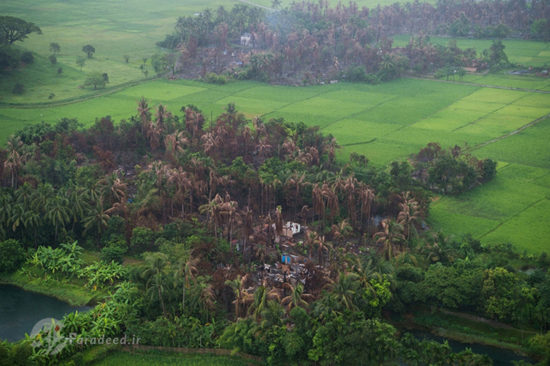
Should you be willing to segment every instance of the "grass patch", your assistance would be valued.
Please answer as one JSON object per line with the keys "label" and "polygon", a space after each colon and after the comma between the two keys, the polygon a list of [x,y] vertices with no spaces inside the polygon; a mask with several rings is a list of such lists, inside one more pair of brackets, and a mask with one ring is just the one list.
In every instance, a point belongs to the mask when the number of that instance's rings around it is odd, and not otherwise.
{"label": "grass patch", "polygon": [[[44,272],[36,268],[30,267],[25,272],[19,271],[9,275],[5,275],[0,278],[0,282],[17,286],[22,288],[27,291],[34,292],[54,297],[60,300],[68,303],[73,306],[84,306],[108,295],[108,289],[98,289],[96,292],[84,286],[85,282],[74,278],[70,283],[66,278],[61,276],[49,275],[45,280],[43,274]],[[43,275],[39,277],[34,277],[39,273]]]}
{"label": "grass patch", "polygon": [[452,201],[452,198],[444,198],[430,205],[430,215],[428,218],[427,222],[430,227],[437,230],[442,228],[446,234],[452,234],[459,237],[469,233],[474,237],[479,237],[487,233],[499,225],[499,221],[467,215],[450,211],[446,209],[447,203],[444,201],[448,200]]}
{"label": "grass patch", "polygon": [[345,146],[352,144],[365,143],[384,136],[395,131],[400,128],[399,125],[371,122],[353,119],[344,119],[334,123],[323,129],[323,133],[338,136],[338,143]]}
{"label": "grass patch", "polygon": [[550,136],[550,119],[545,119],[537,124],[514,135],[474,150],[474,154],[483,158],[491,158],[496,160],[516,163],[524,165],[550,169],[550,146],[548,143],[548,136]]}
{"label": "grass patch", "polygon": [[547,222],[550,218],[550,200],[546,199],[542,199],[509,220],[505,222],[495,230],[482,237],[482,242],[487,244],[502,243],[513,243],[519,251],[525,250],[539,252],[548,251],[548,238],[550,238],[550,227]]}
{"label": "grass patch", "polygon": [[244,361],[235,357],[228,357],[209,355],[182,355],[173,353],[167,354],[131,354],[124,352],[117,352],[94,364],[94,366],[123,366],[127,365],[136,366],[155,366],[170,365],[193,366],[240,366],[255,365],[250,361]]}
{"label": "grass patch", "polygon": [[[493,327],[488,323],[476,321],[455,315],[438,311],[434,314],[420,313],[415,315],[415,323],[432,328],[444,328],[444,331],[439,331],[442,333],[449,332],[458,332],[486,340],[482,343],[489,344],[495,341],[510,344],[515,347],[518,342],[522,342],[522,330],[513,328],[501,328]],[[523,340],[537,333],[529,331],[523,331]]]}

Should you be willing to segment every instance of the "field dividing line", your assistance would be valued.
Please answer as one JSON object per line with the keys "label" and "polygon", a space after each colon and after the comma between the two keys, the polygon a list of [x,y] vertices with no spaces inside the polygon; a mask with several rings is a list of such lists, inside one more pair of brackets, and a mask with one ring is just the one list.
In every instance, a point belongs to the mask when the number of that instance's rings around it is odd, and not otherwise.
{"label": "field dividing line", "polygon": [[543,200],[548,200],[548,197],[544,197],[536,201],[522,210],[507,219],[503,221],[494,228],[481,236],[477,239],[481,239],[486,236],[492,233],[498,229],[504,224],[521,214],[540,202],[545,201]]}
{"label": "field dividing line", "polygon": [[[407,125],[405,125],[401,127],[394,131],[390,132],[385,135],[381,136],[381,138],[383,138],[399,131],[407,127],[412,127],[416,124],[424,120],[433,116],[434,115],[447,109],[451,106],[450,105],[454,104],[456,102],[454,102],[441,109],[434,112],[427,116],[422,118],[419,120]],[[467,95],[460,99],[461,100],[471,95],[479,90],[481,88],[478,88]]]}
{"label": "field dividing line", "polygon": [[[339,88],[334,90],[322,92],[318,94],[312,96],[308,98],[295,102],[291,102],[278,108],[277,108],[270,112],[263,115],[262,116],[262,117],[275,112],[290,105],[298,103],[309,100],[327,93],[339,90],[343,90],[342,89],[340,86]],[[320,129],[322,130],[324,127]]]}
{"label": "field dividing line", "polygon": [[[399,96],[395,96],[395,97],[372,106],[358,112],[354,114],[347,116],[345,116],[332,122],[325,126],[320,129],[321,130],[322,130],[340,121],[354,117],[360,114],[370,110],[376,107],[380,106],[393,100],[399,98]],[[341,145],[344,146],[346,145]]]}
{"label": "field dividing line", "polygon": [[[482,119],[495,113],[500,110],[512,105],[516,100],[514,101],[513,101],[508,104],[504,104],[503,107],[497,109],[493,111],[488,113],[481,117],[473,121],[459,127],[451,131],[452,132],[454,132],[467,126],[477,124],[475,123],[479,121]],[[517,98],[520,99],[522,98]]]}
{"label": "field dividing line", "polygon": [[523,88],[509,87],[492,85],[480,84],[465,82],[449,81],[445,80],[425,78],[409,76],[403,76],[407,78],[430,81],[436,82],[449,83],[474,86],[489,88],[500,89],[528,92],[532,92],[544,94],[550,94],[550,91],[541,90],[533,89],[525,89]]}
{"label": "field dividing line", "polygon": [[0,104],[0,108],[19,109],[43,109],[64,106],[85,101],[100,97],[116,92],[122,91],[129,88],[149,82],[157,80],[163,78],[162,77],[153,77],[150,79],[132,82],[128,85],[115,86],[113,89],[110,89],[102,93],[96,94],[89,96],[84,96],[78,99],[67,101],[54,102],[50,104],[26,105],[16,105]]}
{"label": "field dividing line", "polygon": [[[431,117],[436,114],[445,110],[449,109],[450,106],[456,103],[456,101],[452,103],[441,109],[436,111],[428,116],[424,117],[419,120],[412,123],[413,124],[406,125],[402,127],[395,131],[389,133],[381,137],[384,137],[388,135],[398,131],[406,127],[412,127],[416,124],[426,119]],[[476,92],[479,91],[480,87],[467,95],[463,97],[458,101],[460,101],[465,98],[470,96]]]}
{"label": "field dividing line", "polygon": [[375,138],[369,141],[354,143],[353,143],[342,145],[340,146],[346,147],[350,146],[359,145],[368,144],[376,141],[379,138]]}
{"label": "field dividing line", "polygon": [[550,113],[546,115],[535,120],[530,123],[523,126],[516,130],[509,133],[496,138],[485,142],[474,146],[468,149],[463,150],[466,151],[473,151],[480,148],[501,140],[514,135],[528,128],[533,126],[546,119],[550,117]]}

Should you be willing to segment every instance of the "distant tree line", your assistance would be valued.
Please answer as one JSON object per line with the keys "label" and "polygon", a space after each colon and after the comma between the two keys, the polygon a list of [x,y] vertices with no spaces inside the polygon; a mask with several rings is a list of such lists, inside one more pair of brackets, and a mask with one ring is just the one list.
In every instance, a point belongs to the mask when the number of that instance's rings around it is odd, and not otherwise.
{"label": "distant tree line", "polygon": [[[454,41],[445,46],[431,44],[427,34],[441,34],[441,24],[463,22],[447,29],[459,28],[463,31],[446,31],[442,34],[467,35],[462,33],[471,22],[463,15],[455,17],[431,14],[435,18],[416,27],[418,7],[434,8],[431,4],[417,3],[402,8],[399,4],[387,7],[379,7],[371,11],[367,8],[358,9],[357,5],[329,7],[327,2],[315,3],[302,2],[277,12],[267,12],[243,5],[237,5],[228,12],[223,6],[214,11],[207,9],[197,16],[179,18],[175,26],[175,32],[157,45],[176,50],[179,54],[177,65],[181,67],[190,66],[198,62],[202,64],[204,78],[208,67],[217,73],[229,68],[233,70],[227,76],[239,79],[279,80],[300,78],[303,84],[317,83],[335,78],[374,83],[399,77],[404,71],[411,70],[420,73],[433,72],[446,66],[457,68],[467,66],[474,61],[481,67],[498,65],[507,62],[506,57],[494,58],[491,49],[478,54],[475,49],[460,50]],[[224,64],[220,61],[221,55],[239,48],[253,52],[239,55],[241,68]],[[390,36],[408,32],[417,34],[406,47],[396,49]],[[507,25],[495,26],[488,36],[509,35]],[[247,45],[240,45],[240,36],[247,33]],[[429,27],[434,21],[439,25],[435,29]],[[409,22],[407,17],[414,17],[414,22]]]}

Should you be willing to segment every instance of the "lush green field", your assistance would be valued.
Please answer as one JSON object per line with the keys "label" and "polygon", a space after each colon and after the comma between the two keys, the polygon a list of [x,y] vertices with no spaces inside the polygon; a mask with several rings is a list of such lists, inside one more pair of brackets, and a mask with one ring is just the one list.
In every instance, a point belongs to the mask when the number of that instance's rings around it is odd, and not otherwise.
{"label": "lush green field", "polygon": [[237,366],[254,365],[249,361],[242,361],[238,359],[229,357],[202,355],[198,356],[162,356],[158,355],[132,354],[121,352],[109,356],[103,360],[94,364],[94,366],[124,366],[128,365],[135,366],[166,366],[170,365],[187,366]]}
{"label": "lush green field", "polygon": [[[62,117],[76,118],[88,126],[98,117],[109,115],[117,121],[135,115],[136,100],[142,96],[149,98],[155,103],[163,102],[176,114],[183,105],[194,104],[201,108],[207,117],[219,115],[227,103],[236,101],[237,109],[250,116],[262,115],[265,119],[283,117],[287,120],[322,126],[323,132],[333,134],[344,148],[339,159],[346,159],[351,152],[365,154],[375,166],[382,166],[395,159],[402,159],[431,142],[439,142],[445,147],[466,143],[472,147],[498,138],[550,113],[550,94],[488,88],[412,79],[401,79],[375,86],[343,83],[302,88],[267,85],[255,82],[237,82],[219,86],[192,81],[176,81],[158,80],[131,87],[118,92],[65,106],[18,109],[14,108],[1,108],[0,113],[4,127],[0,133],[2,139],[25,124],[41,121],[54,122]],[[509,241],[521,248],[540,251],[544,249],[545,238],[550,236],[546,224],[550,216],[547,199],[550,194],[550,148],[547,142],[550,131],[550,120],[546,120],[521,132],[474,150],[477,155],[501,161],[499,173],[494,181],[458,197],[445,197],[433,203],[429,224],[458,235],[469,232],[486,242]],[[529,230],[518,230],[519,226],[528,226]]]}
{"label": "lush green field", "polygon": [[[139,68],[143,57],[150,58],[154,53],[163,52],[154,44],[164,39],[165,35],[172,32],[177,17],[196,13],[207,7],[216,8],[221,5],[230,8],[239,0],[187,0],[183,2],[174,0],[157,0],[153,2],[141,0],[80,1],[76,0],[2,0],[0,4],[0,14],[15,16],[36,24],[42,29],[43,35],[32,34],[23,43],[17,42],[19,46],[29,49],[35,53],[36,62],[25,70],[15,70],[0,78],[0,102],[19,103],[49,102],[48,97],[52,92],[56,95],[54,101],[86,95],[92,92],[92,88],[79,88],[83,83],[88,72],[97,71],[108,73],[111,87],[116,85],[144,78]],[[92,59],[88,59],[82,71],[75,64],[76,56],[85,56],[82,47],[88,44],[94,45],[96,52]],[[57,55],[58,64],[52,66],[47,58],[51,53],[48,48],[51,42],[57,42],[61,47],[61,53]],[[25,84],[26,94],[19,96],[12,94],[13,87],[17,82]],[[122,55],[130,55],[130,62],[126,64]],[[149,76],[155,74],[148,60]],[[60,77],[57,72],[58,67],[63,67],[63,73]]]}

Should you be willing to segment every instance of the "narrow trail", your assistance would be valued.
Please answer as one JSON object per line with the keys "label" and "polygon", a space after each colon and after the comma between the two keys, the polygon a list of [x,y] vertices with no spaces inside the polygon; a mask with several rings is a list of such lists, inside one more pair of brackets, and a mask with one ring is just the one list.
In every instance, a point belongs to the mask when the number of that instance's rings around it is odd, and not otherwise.
{"label": "narrow trail", "polygon": [[475,150],[477,149],[498,141],[514,135],[528,128],[533,126],[546,119],[550,117],[550,114],[548,114],[535,120],[509,133],[474,146],[470,148],[465,150],[466,151]]}
{"label": "narrow trail", "polygon": [[271,11],[275,11],[275,9],[268,7],[262,5],[256,4],[255,3],[244,0],[238,0],[244,3],[258,7]]}
{"label": "narrow trail", "polygon": [[145,83],[156,80],[162,78],[158,76],[155,76],[148,79],[128,82],[114,87],[101,93],[91,95],[83,96],[77,99],[54,102],[46,104],[30,104],[12,105],[8,103],[0,103],[0,108],[21,109],[42,109],[63,106],[81,102],[104,96],[110,94],[132,87]]}
{"label": "narrow trail", "polygon": [[517,329],[512,326],[507,324],[501,323],[481,317],[468,314],[460,312],[451,311],[444,309],[439,309],[439,311],[445,314],[452,315],[475,321],[480,322],[486,323],[495,328],[508,329]]}
{"label": "narrow trail", "polygon": [[539,90],[535,89],[530,89],[510,87],[491,85],[473,83],[463,82],[452,81],[437,79],[424,78],[418,77],[408,76],[404,76],[404,78],[408,78],[413,79],[431,81],[435,82],[450,83],[464,85],[476,86],[481,87],[499,89],[512,90],[517,91],[532,92],[544,94],[550,94],[550,91]]}

